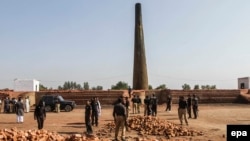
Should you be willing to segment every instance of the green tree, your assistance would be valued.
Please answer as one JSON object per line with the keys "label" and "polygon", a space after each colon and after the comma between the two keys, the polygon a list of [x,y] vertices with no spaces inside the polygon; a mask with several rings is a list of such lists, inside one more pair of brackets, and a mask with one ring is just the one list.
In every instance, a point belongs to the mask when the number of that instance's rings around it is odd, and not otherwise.
{"label": "green tree", "polygon": [[217,85],[212,85],[211,84],[210,89],[217,89],[216,86]]}
{"label": "green tree", "polygon": [[164,84],[162,84],[155,88],[155,89],[159,90],[160,89],[167,89],[166,85]]}
{"label": "green tree", "polygon": [[42,84],[39,84],[39,90],[42,91],[48,90],[49,89]]}
{"label": "green tree", "polygon": [[96,90],[103,90],[103,87],[101,86],[96,86]]}
{"label": "green tree", "polygon": [[63,90],[82,90],[82,86],[81,85],[76,83],[76,82],[71,81],[67,81],[62,85],[64,86],[58,86],[58,89]]}
{"label": "green tree", "polygon": [[185,83],[186,84],[182,85],[182,89],[185,90],[190,90],[191,89],[190,85],[189,85]]}
{"label": "green tree", "polygon": [[200,89],[198,84],[197,83],[194,87],[194,90],[199,90]]}
{"label": "green tree", "polygon": [[89,86],[88,82],[84,82],[83,85],[83,89],[85,90],[89,90]]}
{"label": "green tree", "polygon": [[97,87],[93,87],[90,89],[95,90],[103,90],[103,87],[101,86],[95,86]]}
{"label": "green tree", "polygon": [[63,90],[63,87],[62,86],[58,86],[58,90]]}
{"label": "green tree", "polygon": [[148,88],[150,90],[154,89],[153,88],[152,85],[149,85]]}
{"label": "green tree", "polygon": [[124,82],[120,81],[115,85],[112,85],[111,88],[113,90],[127,90],[128,88],[128,84]]}
{"label": "green tree", "polygon": [[202,84],[201,89],[206,90],[216,89],[216,85],[203,85]]}

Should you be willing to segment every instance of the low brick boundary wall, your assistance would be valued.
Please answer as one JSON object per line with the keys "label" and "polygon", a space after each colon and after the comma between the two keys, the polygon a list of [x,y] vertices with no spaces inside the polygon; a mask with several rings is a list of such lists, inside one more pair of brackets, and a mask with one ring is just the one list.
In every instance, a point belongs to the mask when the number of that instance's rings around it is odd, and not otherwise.
{"label": "low brick boundary wall", "polygon": [[[188,94],[195,94],[200,98],[199,103],[250,103],[250,98],[246,98],[242,97],[242,92],[246,95],[250,95],[248,90],[239,90],[235,89],[231,90],[220,90],[222,89],[214,90],[172,90],[169,89],[165,90],[151,90],[145,91],[146,95],[150,96],[154,93],[158,98],[159,100],[159,104],[165,104],[166,100],[168,94],[171,94],[173,99],[173,103],[178,103],[179,96],[183,96],[187,99]],[[65,99],[69,100],[73,100],[75,101],[77,105],[84,105],[87,99],[88,100],[89,100],[93,97],[98,97],[102,105],[110,105],[114,103],[117,99],[119,97],[123,95],[128,92],[125,90],[86,90],[82,91],[48,91],[32,92],[34,93],[28,92],[11,92],[10,97],[13,96],[17,97],[18,95],[19,94],[24,96],[24,95],[28,96],[29,94],[30,98],[34,97],[34,103],[37,103],[43,95],[47,95],[56,94],[62,95]],[[8,92],[2,92],[0,95],[3,98],[7,96]]]}
{"label": "low brick boundary wall", "polygon": [[119,97],[123,95],[124,91],[109,90],[105,91],[101,90],[87,90],[85,91],[50,91],[40,92],[36,92],[36,102],[38,102],[43,95],[57,95],[55,94],[61,95],[64,99],[68,100],[72,100],[76,102],[77,105],[82,105],[86,104],[86,101],[89,100],[94,97],[98,97],[99,100],[101,104],[107,104],[105,105],[113,104],[118,98]]}
{"label": "low brick boundary wall", "polygon": [[187,100],[187,98],[190,93],[191,97],[194,93],[199,99],[199,103],[236,103],[240,102],[239,98],[240,94],[240,90],[161,90],[163,91],[159,91],[158,95],[159,99],[159,103],[164,103],[166,102],[166,98],[168,94],[171,94],[173,99],[173,103],[178,103],[179,96],[184,96]]}

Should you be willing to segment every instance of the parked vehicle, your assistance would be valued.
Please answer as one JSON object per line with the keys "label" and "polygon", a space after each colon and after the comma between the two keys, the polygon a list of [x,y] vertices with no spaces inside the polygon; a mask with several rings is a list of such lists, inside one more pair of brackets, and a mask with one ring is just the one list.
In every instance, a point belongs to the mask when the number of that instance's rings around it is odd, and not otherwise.
{"label": "parked vehicle", "polygon": [[60,105],[60,110],[66,110],[64,111],[68,112],[72,111],[75,107],[76,106],[75,101],[65,100],[64,99],[61,95],[46,95],[41,98],[41,99],[44,103],[45,104],[45,108],[46,112],[54,111],[55,110],[56,102],[59,101]]}

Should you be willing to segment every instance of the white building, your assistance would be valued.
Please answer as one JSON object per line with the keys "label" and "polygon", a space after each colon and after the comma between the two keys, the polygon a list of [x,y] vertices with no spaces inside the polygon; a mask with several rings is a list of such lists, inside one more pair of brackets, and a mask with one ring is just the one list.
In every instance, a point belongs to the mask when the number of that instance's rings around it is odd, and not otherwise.
{"label": "white building", "polygon": [[30,92],[39,91],[39,86],[40,82],[38,80],[32,79],[34,80],[26,79],[15,79],[14,82],[14,91],[28,91]]}
{"label": "white building", "polygon": [[250,77],[245,77],[241,78],[238,78],[238,89],[249,89],[250,88],[249,84],[250,86]]}

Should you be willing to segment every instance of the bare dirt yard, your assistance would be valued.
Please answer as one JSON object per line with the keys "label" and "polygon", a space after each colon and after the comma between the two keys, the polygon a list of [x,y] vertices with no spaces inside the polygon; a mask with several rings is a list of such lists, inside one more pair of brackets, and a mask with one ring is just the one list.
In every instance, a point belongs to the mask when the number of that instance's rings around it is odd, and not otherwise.
{"label": "bare dirt yard", "polygon": [[[183,125],[185,128],[199,130],[197,131],[201,131],[205,134],[201,136],[184,136],[171,138],[171,140],[178,140],[207,141],[226,141],[226,130],[227,124],[250,124],[250,105],[244,104],[200,104],[199,109],[199,115],[198,119],[188,119],[189,125]],[[47,113],[47,117],[45,121],[44,129],[50,131],[54,131],[65,136],[73,134],[82,134],[85,132],[84,115],[84,106],[79,104],[77,108],[70,112],[63,112],[57,113],[51,112]],[[30,113],[26,113],[24,117],[24,124],[16,124],[16,114],[8,114],[0,113],[0,129],[10,129],[15,127],[19,130],[24,130],[37,129],[37,124],[34,118],[32,110]],[[97,127],[93,127],[95,133],[101,130],[108,130],[104,125],[113,121],[112,112],[114,107],[110,106],[103,106],[102,113],[100,120],[100,125]],[[177,105],[173,105],[172,112],[165,112],[165,105],[160,105],[158,108],[158,116],[160,119],[164,119],[179,125],[180,126],[180,122],[178,118],[177,111]],[[135,137],[143,137],[136,132],[138,131],[131,130],[130,132],[126,132],[127,141],[131,141],[135,140]],[[166,137],[162,136],[154,136],[144,135],[144,137],[161,140],[166,140]],[[114,130],[109,135],[103,136],[95,135],[101,138],[108,138],[108,140],[114,139]],[[139,115],[137,114],[130,114],[131,117]],[[144,109],[142,107],[141,111]]]}

